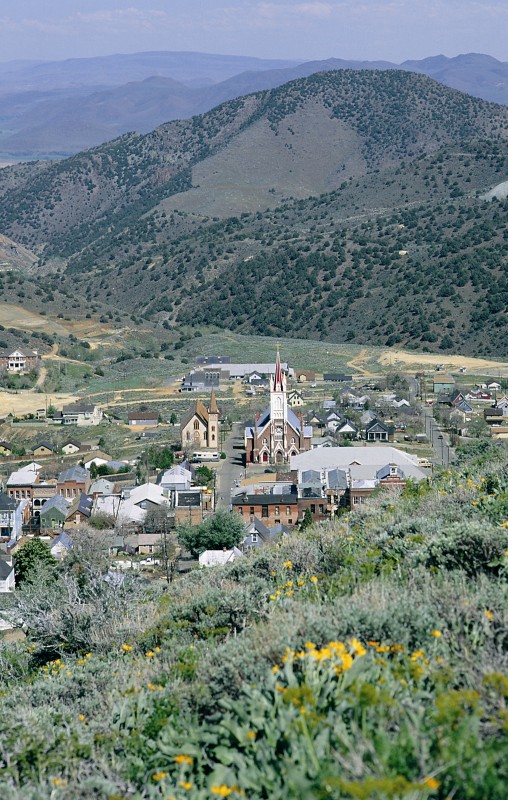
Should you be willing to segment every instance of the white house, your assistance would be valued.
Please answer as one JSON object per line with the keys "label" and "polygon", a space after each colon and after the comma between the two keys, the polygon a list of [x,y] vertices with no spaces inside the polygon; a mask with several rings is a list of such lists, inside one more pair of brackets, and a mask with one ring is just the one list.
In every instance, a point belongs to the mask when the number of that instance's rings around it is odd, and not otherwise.
{"label": "white house", "polygon": [[15,576],[13,562],[12,564],[12,559],[0,557],[0,593],[7,593],[15,590]]}
{"label": "white house", "polygon": [[200,568],[218,566],[230,563],[243,556],[243,552],[236,547],[234,547],[229,550],[207,550],[200,554],[199,559],[199,564]]}

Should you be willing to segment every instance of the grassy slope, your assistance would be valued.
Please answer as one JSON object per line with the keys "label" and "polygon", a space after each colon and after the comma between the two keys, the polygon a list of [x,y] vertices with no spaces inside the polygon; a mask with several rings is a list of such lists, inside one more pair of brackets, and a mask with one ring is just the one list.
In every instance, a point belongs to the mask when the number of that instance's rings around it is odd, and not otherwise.
{"label": "grassy slope", "polygon": [[[309,531],[229,567],[194,574],[161,591],[131,584],[115,593],[86,570],[78,594],[89,602],[78,615],[69,616],[70,605],[59,603],[52,613],[51,632],[32,610],[62,592],[59,586],[25,591],[32,632],[27,644],[0,649],[0,668],[7,690],[0,699],[3,724],[0,786],[10,798],[185,798],[197,800],[219,796],[262,798],[414,798],[476,797],[481,784],[482,800],[503,800],[506,781],[506,563],[507,535],[502,526],[508,515],[505,447],[480,446],[455,472],[439,475],[429,488],[409,492],[394,505],[386,495],[360,513]],[[69,586],[75,566],[64,578]]]}

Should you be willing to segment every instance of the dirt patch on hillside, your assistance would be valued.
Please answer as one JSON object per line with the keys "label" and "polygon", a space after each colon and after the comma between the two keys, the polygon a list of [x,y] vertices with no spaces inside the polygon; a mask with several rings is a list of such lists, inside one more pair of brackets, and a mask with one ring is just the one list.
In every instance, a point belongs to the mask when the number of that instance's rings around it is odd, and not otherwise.
{"label": "dirt patch on hillside", "polygon": [[390,365],[395,368],[399,367],[403,369],[433,369],[438,365],[443,365],[444,370],[457,370],[464,366],[472,374],[479,374],[487,372],[508,374],[508,363],[486,359],[469,357],[460,355],[411,353],[397,350],[386,350],[379,355],[379,363],[385,366]]}
{"label": "dirt patch on hillside", "polygon": [[0,323],[6,327],[10,327],[29,332],[32,331],[44,331],[48,333],[54,333],[65,336],[69,333],[64,325],[54,320],[31,311],[18,305],[8,304],[1,303],[0,306]]}
{"label": "dirt patch on hillside", "polygon": [[[0,417],[6,417],[10,414],[16,416],[20,416],[31,413],[35,414],[37,410],[45,407],[45,395],[41,393],[35,393],[29,390],[13,393],[2,391],[0,393]],[[77,396],[70,394],[54,394],[48,395],[48,402],[60,410],[64,405],[73,403],[79,400]]]}

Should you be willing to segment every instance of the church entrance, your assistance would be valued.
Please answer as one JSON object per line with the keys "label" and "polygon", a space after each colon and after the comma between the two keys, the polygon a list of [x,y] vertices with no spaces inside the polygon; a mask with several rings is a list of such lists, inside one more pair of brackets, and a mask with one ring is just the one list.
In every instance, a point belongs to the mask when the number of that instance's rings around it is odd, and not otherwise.
{"label": "church entrance", "polygon": [[264,463],[268,463],[269,457],[268,459],[268,454],[265,450],[262,455],[262,462]]}
{"label": "church entrance", "polygon": [[276,464],[282,464],[284,459],[283,454],[280,450],[276,453],[275,460]]}

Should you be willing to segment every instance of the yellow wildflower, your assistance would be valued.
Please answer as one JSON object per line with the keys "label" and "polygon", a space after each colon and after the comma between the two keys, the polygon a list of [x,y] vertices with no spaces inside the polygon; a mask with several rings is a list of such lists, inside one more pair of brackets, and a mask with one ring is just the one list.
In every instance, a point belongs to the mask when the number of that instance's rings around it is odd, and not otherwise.
{"label": "yellow wildflower", "polygon": [[66,781],[64,779],[57,777],[56,777],[51,780],[52,784],[56,787],[62,787],[66,785]]}
{"label": "yellow wildflower", "polygon": [[355,638],[349,641],[349,643],[353,650],[357,656],[363,656],[366,654],[366,650],[364,646],[356,639]]}
{"label": "yellow wildflower", "polygon": [[187,755],[183,754],[178,754],[174,759],[176,763],[181,764],[186,764],[191,765],[193,762],[193,758]]}
{"label": "yellow wildflower", "polygon": [[429,776],[431,777],[426,777],[423,781],[423,785],[427,788],[431,790],[436,790],[440,787],[440,783],[435,777]]}
{"label": "yellow wildflower", "polygon": [[232,787],[228,787],[225,783],[221,785],[215,785],[211,787],[211,792],[215,795],[221,797],[228,797],[234,791]]}
{"label": "yellow wildflower", "polygon": [[442,635],[441,631],[437,629],[435,629],[431,631],[431,635],[437,638],[441,637]]}
{"label": "yellow wildflower", "polygon": [[122,649],[126,652],[132,651],[133,647],[132,646],[127,644],[123,644],[122,647]]}
{"label": "yellow wildflower", "polygon": [[489,621],[493,621],[494,620],[494,616],[493,612],[489,609],[486,609],[484,613],[485,613],[485,615]]}
{"label": "yellow wildflower", "polygon": [[293,564],[291,560],[287,560],[283,562],[283,566],[290,570],[294,569],[293,568]]}
{"label": "yellow wildflower", "polygon": [[318,578],[315,576],[311,576],[310,580],[311,580],[312,583],[317,584],[318,582]]}
{"label": "yellow wildflower", "polygon": [[271,595],[270,596],[270,600],[274,601],[278,598],[275,597],[277,596],[273,594]]}
{"label": "yellow wildflower", "polygon": [[145,657],[150,658],[155,656],[153,655],[155,655],[153,651],[148,651],[145,653]]}
{"label": "yellow wildflower", "polygon": [[86,721],[86,717],[82,714],[79,714],[78,718],[80,722],[84,722]]}
{"label": "yellow wildflower", "polygon": [[246,737],[250,740],[254,740],[256,737],[256,733],[253,731],[248,731],[246,735]]}
{"label": "yellow wildflower", "polygon": [[185,790],[189,790],[192,789],[193,784],[191,782],[187,781],[179,781],[179,783],[178,785]]}
{"label": "yellow wildflower", "polygon": [[152,774],[152,779],[155,781],[159,781],[163,780],[167,777],[168,773],[164,771]]}

